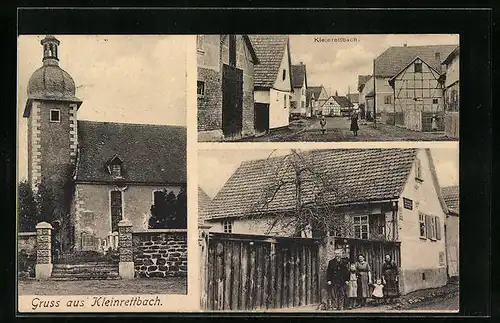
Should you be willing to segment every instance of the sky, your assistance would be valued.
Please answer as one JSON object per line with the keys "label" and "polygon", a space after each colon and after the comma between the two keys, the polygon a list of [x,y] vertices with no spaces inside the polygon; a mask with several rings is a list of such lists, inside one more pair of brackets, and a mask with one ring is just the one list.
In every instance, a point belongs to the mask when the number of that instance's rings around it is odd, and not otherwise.
{"label": "sky", "polygon": [[[270,149],[245,150],[244,154],[240,150],[228,149],[212,150],[198,150],[198,184],[209,196],[213,198],[243,161],[249,160],[264,159],[273,156],[284,155],[290,152],[285,149],[272,150]],[[448,186],[459,185],[459,152],[458,147],[452,148],[431,148],[431,152],[435,165],[439,183],[441,187]]]}
{"label": "sky", "polygon": [[[459,34],[432,34],[426,35],[416,34],[389,35],[290,35],[290,48],[292,64],[298,64],[302,62],[306,65],[308,86],[324,85],[329,95],[334,95],[337,90],[340,96],[347,94],[350,86],[350,93],[357,92],[358,75],[371,75],[373,68],[373,60],[391,46],[402,46],[405,42],[408,46],[450,44],[459,44]],[[329,42],[315,42],[318,37],[325,39],[330,39]],[[342,43],[342,39],[351,41]]]}
{"label": "sky", "polygon": [[[187,44],[193,43],[192,36],[160,35],[149,36],[145,35],[55,35],[60,41],[59,50],[59,66],[72,76],[77,87],[76,94],[83,102],[78,112],[78,120],[107,121],[129,123],[165,124],[186,126],[186,56]],[[27,85],[32,73],[42,65],[43,52],[40,41],[45,35],[23,35],[18,37],[18,118],[19,180],[26,178],[27,168],[26,152],[27,148],[27,120],[22,115],[27,97]]]}

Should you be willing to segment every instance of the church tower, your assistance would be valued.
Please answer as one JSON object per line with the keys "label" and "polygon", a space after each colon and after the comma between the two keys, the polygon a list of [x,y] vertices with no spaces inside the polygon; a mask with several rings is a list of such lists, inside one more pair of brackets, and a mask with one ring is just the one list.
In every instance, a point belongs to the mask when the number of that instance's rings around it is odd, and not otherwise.
{"label": "church tower", "polygon": [[27,93],[28,97],[23,116],[28,119],[28,181],[35,191],[40,183],[51,189],[56,207],[56,215],[64,215],[68,212],[66,206],[68,199],[67,189],[70,184],[71,176],[76,161],[77,149],[77,113],[82,101],[75,96],[75,84],[71,76],[59,66],[59,49],[60,41],[53,36],[48,35],[41,41],[43,57],[43,65],[33,73],[29,81]]}

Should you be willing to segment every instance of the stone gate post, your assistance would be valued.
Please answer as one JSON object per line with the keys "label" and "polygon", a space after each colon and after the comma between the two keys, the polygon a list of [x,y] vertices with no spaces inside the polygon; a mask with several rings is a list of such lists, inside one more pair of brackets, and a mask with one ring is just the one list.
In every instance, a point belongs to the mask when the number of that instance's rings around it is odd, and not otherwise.
{"label": "stone gate post", "polygon": [[119,233],[118,237],[119,239],[118,243],[119,251],[119,274],[122,279],[133,279],[134,277],[133,247],[132,234],[132,224],[130,220],[124,219],[118,223]]}
{"label": "stone gate post", "polygon": [[46,222],[41,222],[36,225],[36,257],[35,276],[37,280],[46,280],[50,277],[52,272],[51,245],[52,226]]}

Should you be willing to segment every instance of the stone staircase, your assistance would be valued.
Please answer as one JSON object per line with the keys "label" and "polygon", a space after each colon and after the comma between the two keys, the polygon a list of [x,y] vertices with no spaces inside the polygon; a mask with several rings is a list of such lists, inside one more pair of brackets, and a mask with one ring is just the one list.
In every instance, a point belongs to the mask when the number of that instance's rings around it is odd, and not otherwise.
{"label": "stone staircase", "polygon": [[74,264],[54,264],[52,274],[50,278],[52,280],[64,281],[73,280],[116,280],[121,279],[118,270],[118,264],[110,262],[84,262],[86,263]]}

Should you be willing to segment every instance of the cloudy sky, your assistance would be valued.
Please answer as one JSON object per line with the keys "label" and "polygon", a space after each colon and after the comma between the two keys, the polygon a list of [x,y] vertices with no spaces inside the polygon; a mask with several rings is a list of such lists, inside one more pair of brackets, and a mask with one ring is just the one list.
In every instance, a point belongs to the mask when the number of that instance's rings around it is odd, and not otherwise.
{"label": "cloudy sky", "polygon": [[[78,119],[86,120],[157,124],[186,125],[186,51],[188,44],[195,44],[191,36],[174,36],[168,35],[154,36],[136,35],[132,36],[106,35],[81,35],[77,36],[55,35],[61,42],[59,49],[59,65],[72,76],[77,87],[76,94],[83,102],[78,112]],[[42,66],[42,47],[39,42],[45,36],[31,36],[23,35],[18,38],[18,68],[19,174],[20,179],[26,176],[27,170],[26,155],[27,121],[22,116],[27,97],[27,85],[30,77],[35,70]]]}
{"label": "cloudy sky", "polygon": [[[290,151],[285,149],[279,150],[262,149],[254,150],[245,150],[243,154],[241,150],[200,150],[198,152],[198,184],[210,197],[214,197],[233,173],[243,161],[248,160],[264,159],[270,156],[275,156],[287,154]],[[440,186],[450,186],[459,184],[459,152],[458,147],[430,149],[433,157]]]}
{"label": "cloudy sky", "polygon": [[[333,95],[337,90],[340,96],[347,94],[349,86],[351,92],[357,92],[357,76],[364,74],[368,75],[372,73],[374,59],[391,46],[402,46],[405,42],[408,46],[450,44],[459,44],[459,35],[441,34],[429,35],[404,34],[400,35],[290,35],[290,47],[292,63],[297,64],[301,62],[307,65],[307,71],[308,85],[324,85],[329,95]],[[329,42],[314,42],[317,37],[334,40]],[[342,38],[356,41],[340,42]]]}

